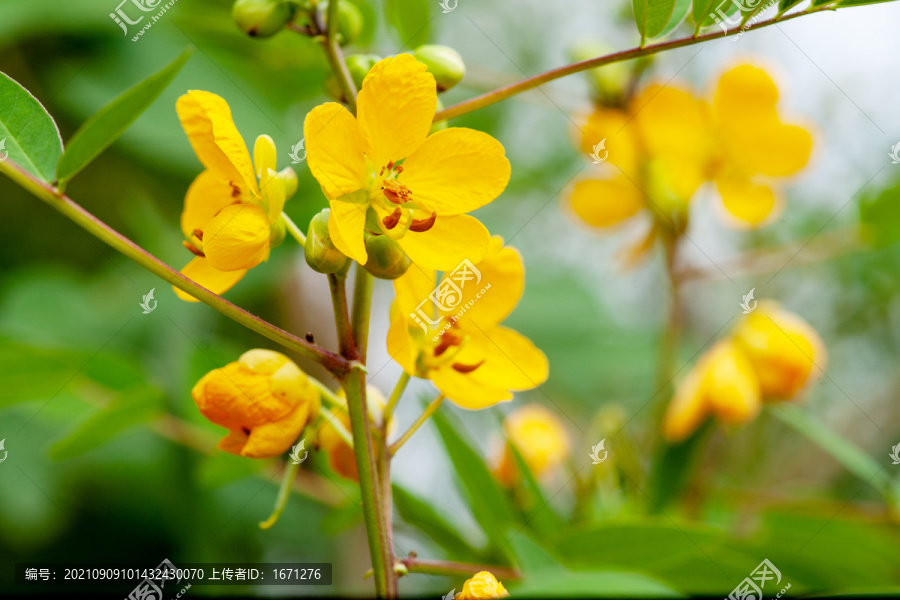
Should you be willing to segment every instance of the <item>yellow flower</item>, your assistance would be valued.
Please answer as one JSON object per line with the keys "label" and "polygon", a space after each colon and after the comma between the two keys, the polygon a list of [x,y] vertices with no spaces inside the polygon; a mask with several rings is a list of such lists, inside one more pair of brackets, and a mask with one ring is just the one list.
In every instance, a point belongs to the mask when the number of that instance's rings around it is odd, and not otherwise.
{"label": "yellow flower", "polygon": [[760,301],[754,311],[743,318],[730,337],[718,342],[700,360],[679,385],[665,415],[663,426],[664,437],[672,442],[688,438],[711,414],[724,423],[735,425],[750,421],[755,417],[764,401],[788,400],[794,397],[824,369],[827,358],[823,342],[814,329],[799,317],[782,309],[773,301]]}
{"label": "yellow flower", "polygon": [[507,597],[510,595],[501,582],[497,580],[493,574],[487,571],[482,571],[477,573],[465,582],[461,592],[455,596],[454,600],[485,600]]}
{"label": "yellow flower", "polygon": [[[256,139],[253,162],[244,141],[233,122],[229,106],[220,96],[207,92],[194,90],[178,98],[176,108],[182,125],[196,154],[206,169],[197,176],[187,191],[181,222],[182,230],[187,240],[183,243],[196,257],[182,269],[182,273],[215,293],[224,293],[239,281],[248,270],[268,258],[272,235],[271,230],[281,214],[286,198],[294,193],[295,183],[287,176],[276,173],[276,151],[272,138],[263,135]],[[185,300],[196,301],[193,297],[175,288],[176,295]]]}
{"label": "yellow flower", "polygon": [[549,367],[546,357],[530,340],[513,330],[499,325],[516,306],[524,288],[524,267],[517,249],[503,246],[502,238],[493,236],[486,256],[476,264],[464,263],[443,276],[435,291],[435,272],[412,268],[394,282],[396,297],[391,310],[391,322],[387,341],[389,353],[411,375],[430,379],[446,397],[465,408],[479,409],[512,399],[512,391],[535,388],[547,379]]}
{"label": "yellow flower", "polygon": [[734,425],[744,423],[754,418],[760,409],[761,402],[759,384],[751,363],[733,341],[725,339],[717,343],[703,356],[678,387],[666,413],[663,426],[664,437],[671,441],[683,440],[696,430],[711,413],[723,422]]}
{"label": "yellow flower", "polygon": [[815,330],[801,318],[786,311],[772,301],[760,301],[756,309],[739,323],[734,334],[735,340],[749,359],[758,377],[763,395],[766,399],[791,399],[825,370],[827,358],[823,342]]}
{"label": "yellow flower", "polygon": [[616,226],[639,213],[649,200],[655,208],[669,214],[686,213],[688,204],[704,181],[715,181],[731,223],[744,227],[762,225],[778,215],[782,202],[772,185],[776,179],[795,174],[808,162],[812,146],[811,134],[799,126],[784,124],[777,113],[778,90],[771,78],[761,68],[742,64],[722,74],[711,105],[688,92],[672,86],[650,85],[635,97],[626,109],[598,108],[588,119],[582,132],[581,149],[588,153],[603,140],[608,154],[605,161],[614,167],[606,177],[582,179],[573,185],[568,201],[572,211],[588,225],[603,228]]}
{"label": "yellow flower", "polygon": [[304,125],[308,165],[330,203],[329,230],[334,244],[344,254],[364,265],[367,260],[364,233],[386,235],[395,240],[414,262],[426,269],[451,269],[466,258],[477,262],[487,249],[490,235],[484,226],[468,213],[492,201],[506,188],[511,170],[502,145],[486,133],[464,128],[449,128],[429,135],[437,101],[435,81],[424,65],[406,53],[377,62],[366,77],[358,96],[356,118],[338,103],[325,103],[310,111]]}
{"label": "yellow flower", "polygon": [[713,175],[725,209],[743,226],[758,226],[778,216],[783,208],[782,196],[772,186],[776,179],[796,174],[807,164],[812,150],[812,138],[810,133],[802,127],[783,123],[777,111],[778,91],[776,84],[764,70],[751,65],[740,65],[723,74],[718,83],[712,106],[714,125],[718,133],[718,147],[722,153],[716,158]]}
{"label": "yellow flower", "polygon": [[201,413],[212,422],[231,430],[218,444],[219,449],[238,455],[254,458],[267,458],[277,456],[287,451],[297,439],[305,426],[317,416],[320,403],[319,393],[303,372],[286,356],[270,350],[256,349],[245,353],[236,361],[206,374],[193,388],[192,396]]}
{"label": "yellow flower", "polygon": [[[333,470],[344,478],[358,480],[358,475],[354,450],[337,433],[332,426],[323,419],[323,424],[317,438],[318,445],[327,454],[330,466]],[[373,386],[367,386],[366,398],[369,418],[375,427],[380,427],[387,402],[385,398],[379,390]],[[334,410],[335,418],[340,420],[348,432],[351,428],[348,411]],[[388,433],[390,436],[395,428],[395,421],[392,417],[388,425]],[[346,402],[346,395],[342,389],[336,394]]]}
{"label": "yellow flower", "polygon": [[564,427],[552,413],[539,404],[528,404],[510,413],[504,420],[504,429],[509,442],[504,448],[502,457],[496,471],[497,478],[506,485],[511,485],[515,480],[517,475],[516,462],[509,445],[513,443],[532,473],[537,477],[545,476],[555,470],[569,456],[570,448],[568,435]]}

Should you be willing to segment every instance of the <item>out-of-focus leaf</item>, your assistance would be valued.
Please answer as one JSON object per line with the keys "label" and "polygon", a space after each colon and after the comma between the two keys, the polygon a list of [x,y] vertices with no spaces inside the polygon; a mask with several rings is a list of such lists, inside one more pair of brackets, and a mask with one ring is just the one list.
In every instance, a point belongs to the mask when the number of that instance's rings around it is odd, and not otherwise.
{"label": "out-of-focus leaf", "polygon": [[691,474],[699,461],[700,454],[706,446],[706,441],[714,426],[713,421],[707,421],[701,428],[687,439],[680,443],[671,445],[661,441],[657,450],[649,476],[648,489],[648,495],[655,511],[663,512],[667,506],[679,496],[688,482]]}
{"label": "out-of-focus leaf", "polygon": [[864,482],[876,488],[890,502],[896,504],[898,495],[890,476],[879,463],[848,439],[809,416],[803,409],[794,405],[783,404],[769,407],[770,411],[781,421],[806,437],[816,444]]}
{"label": "out-of-focus leaf", "polygon": [[[692,13],[696,30],[706,27],[716,25],[726,17],[729,17],[738,11],[738,4],[730,0],[693,0]],[[726,25],[730,27],[737,23],[726,22]]]}
{"label": "out-of-focus leaf", "polygon": [[54,177],[56,163],[62,151],[62,141],[56,123],[36,98],[23,87],[4,73],[0,73],[0,158],[8,158],[27,171],[45,182],[51,182]]}
{"label": "out-of-focus leaf", "polygon": [[[402,50],[413,49],[420,45],[427,43],[430,37],[431,9],[431,0],[385,0],[385,17],[394,28],[400,41],[403,45]],[[455,6],[457,0],[448,0],[450,6]]]}
{"label": "out-of-focus leaf", "polygon": [[635,22],[641,36],[642,42],[655,37],[661,34],[672,17],[674,8],[676,4],[676,0],[632,0]]}
{"label": "out-of-focus leaf", "polygon": [[203,488],[210,489],[221,487],[227,484],[259,473],[265,465],[265,461],[251,460],[222,451],[217,451],[202,460],[196,472],[198,485]]}
{"label": "out-of-focus leaf", "polygon": [[487,467],[484,460],[467,439],[458,431],[458,427],[451,423],[446,410],[437,412],[432,418],[456,472],[457,479],[461,484],[466,498],[475,518],[487,535],[491,542],[502,545],[505,540],[503,536],[508,526],[514,522],[512,509],[505,494]]}
{"label": "out-of-focus leaf", "polygon": [[145,387],[131,390],[122,393],[107,406],[97,411],[86,420],[75,427],[75,429],[50,447],[49,454],[52,459],[57,460],[73,458],[104,444],[123,431],[133,426],[150,420],[161,412],[160,394],[157,390]]}
{"label": "out-of-focus leaf", "polygon": [[142,81],[125,92],[101,109],[79,128],[70,140],[65,151],[59,159],[56,171],[60,189],[64,188],[65,184],[119,137],[149,106],[171,82],[190,56],[193,50],[187,49],[177,59],[160,71]]}
{"label": "out-of-focus leaf", "polygon": [[559,530],[563,522],[553,509],[534,475],[523,458],[518,448],[514,445],[510,444],[517,470],[520,476],[517,482],[516,489],[518,502],[524,512],[525,519],[528,525],[541,535],[549,535]]}
{"label": "out-of-focus leaf", "polygon": [[784,12],[797,5],[804,1],[802,0],[779,0],[779,12]]}
{"label": "out-of-focus leaf", "polygon": [[466,540],[458,532],[458,528],[453,526],[428,503],[403,487],[396,484],[392,486],[394,503],[399,515],[406,523],[422,532],[450,553],[453,558],[460,560],[473,560],[479,558],[479,552]]}
{"label": "out-of-focus leaf", "polygon": [[835,5],[839,8],[858,6],[881,3],[893,1],[894,0],[842,0]]}
{"label": "out-of-focus leaf", "polygon": [[75,351],[36,348],[18,342],[0,341],[0,407],[40,399],[48,400],[53,397],[70,382],[77,372],[76,362],[87,360],[87,356]]}

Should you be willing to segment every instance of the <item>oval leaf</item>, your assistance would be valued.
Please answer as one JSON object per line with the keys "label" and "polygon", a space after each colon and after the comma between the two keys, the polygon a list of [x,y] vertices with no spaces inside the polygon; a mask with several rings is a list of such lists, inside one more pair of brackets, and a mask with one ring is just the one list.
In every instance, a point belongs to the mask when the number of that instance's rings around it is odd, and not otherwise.
{"label": "oval leaf", "polygon": [[693,0],[693,16],[695,24],[695,31],[699,31],[702,28],[714,25],[727,28],[735,27],[740,24],[741,19],[732,17],[738,10],[741,6],[740,0]]}
{"label": "oval leaf", "polygon": [[4,159],[8,158],[22,168],[43,181],[49,183],[53,180],[56,163],[62,151],[62,140],[55,122],[36,98],[23,87],[4,73],[0,72],[0,158]]}
{"label": "oval leaf", "polygon": [[664,31],[672,16],[676,4],[676,0],[633,0],[633,5],[635,21],[642,38],[642,42],[647,39],[653,38],[659,35]]}
{"label": "oval leaf", "polygon": [[59,160],[56,170],[59,189],[63,190],[66,183],[110,145],[144,112],[169,84],[190,56],[192,50],[188,49],[168,66],[129,89],[104,107],[81,126],[71,138],[65,151]]}

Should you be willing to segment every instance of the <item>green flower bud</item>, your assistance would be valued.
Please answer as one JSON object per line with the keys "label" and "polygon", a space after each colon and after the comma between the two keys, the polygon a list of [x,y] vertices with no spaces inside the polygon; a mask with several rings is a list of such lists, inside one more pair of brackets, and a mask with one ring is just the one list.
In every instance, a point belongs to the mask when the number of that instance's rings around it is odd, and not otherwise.
{"label": "green flower bud", "polygon": [[324,85],[325,90],[328,96],[339,102],[344,102],[345,100],[340,85],[336,76],[332,74],[325,80]]}
{"label": "green flower bud", "polygon": [[278,0],[236,0],[233,6],[232,14],[235,21],[240,29],[252,37],[269,37],[277,33],[294,18],[296,8],[292,3]]}
{"label": "green flower bud", "polygon": [[296,193],[298,185],[298,179],[295,171],[291,167],[287,167],[277,172],[275,176],[282,181],[285,191],[285,200],[290,199]]}
{"label": "green flower bud", "polygon": [[286,236],[286,225],[283,219],[279,218],[271,225],[270,232],[270,248],[275,248],[279,246],[283,243]]}
{"label": "green flower bud", "polygon": [[[338,42],[342,45],[346,45],[353,42],[360,34],[363,31],[364,21],[362,14],[357,6],[347,0],[339,0],[338,9]],[[328,0],[325,0],[318,5],[318,12],[321,22],[327,25],[328,4]]]}
{"label": "green flower bud", "polygon": [[[624,104],[624,95],[630,79],[629,66],[624,62],[610,64],[585,71],[593,93],[601,104],[608,106],[620,106]],[[569,54],[572,61],[582,61],[608,54],[614,50],[603,43],[595,42],[585,42],[570,49]]]}
{"label": "green flower bud", "polygon": [[353,81],[357,90],[362,89],[363,80],[371,69],[382,58],[373,54],[356,54],[347,57],[345,61]]}
{"label": "green flower bud", "polygon": [[437,45],[423,45],[415,50],[414,57],[427,66],[427,70],[434,76],[439,92],[447,90],[455,86],[463,77],[465,73],[465,65],[463,59],[457,51],[447,46]]}
{"label": "green flower bud", "polygon": [[395,279],[403,275],[411,264],[411,260],[400,247],[398,243],[385,235],[368,235],[365,241],[366,250],[368,255],[368,260],[364,267],[373,276],[384,279]]}
{"label": "green flower bud", "polygon": [[328,221],[331,209],[324,209],[314,216],[309,226],[305,248],[305,257],[308,264],[313,270],[322,273],[336,273],[344,267],[348,259],[334,246],[328,228]]}
{"label": "green flower bud", "polygon": [[[446,129],[448,126],[448,120],[443,120],[438,122],[433,123],[429,133],[430,134]],[[437,101],[436,112],[440,111],[444,109],[444,105],[438,96]]]}

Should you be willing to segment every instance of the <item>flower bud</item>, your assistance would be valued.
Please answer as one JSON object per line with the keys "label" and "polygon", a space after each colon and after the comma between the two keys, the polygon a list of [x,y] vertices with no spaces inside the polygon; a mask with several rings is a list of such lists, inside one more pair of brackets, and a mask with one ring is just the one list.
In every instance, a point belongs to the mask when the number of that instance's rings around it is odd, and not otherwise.
{"label": "flower bud", "polygon": [[[623,61],[598,67],[585,71],[593,94],[600,104],[609,107],[619,107],[624,105],[624,99],[630,76],[629,65]],[[581,61],[606,55],[612,52],[613,48],[605,44],[596,42],[585,42],[572,47],[569,51],[569,55],[572,61]]]}
{"label": "flower bud", "polygon": [[495,471],[497,478],[505,485],[512,485],[518,477],[515,459],[508,445],[513,443],[535,478],[548,475],[562,464],[570,452],[569,438],[565,428],[553,414],[542,406],[537,404],[529,404],[515,410],[504,419],[503,425],[508,441],[499,464]]}
{"label": "flower bud", "polygon": [[454,49],[447,46],[437,45],[423,45],[416,49],[414,53],[415,58],[426,65],[428,72],[434,76],[439,93],[455,86],[463,77],[465,73],[465,64],[459,53]]}
{"label": "flower bud", "polygon": [[293,4],[289,2],[276,0],[236,0],[233,6],[232,14],[235,21],[240,29],[252,37],[269,37],[277,33],[294,18],[295,8]]}
{"label": "flower bud", "polygon": [[377,55],[371,54],[355,54],[347,57],[345,61],[347,65],[349,72],[357,90],[361,90],[364,79],[373,66],[382,58]]}
{"label": "flower bud", "polygon": [[305,257],[308,264],[312,269],[320,273],[335,273],[339,271],[345,266],[347,259],[333,244],[328,227],[330,209],[324,209],[310,220],[305,248]]}
{"label": "flower bud", "polygon": [[366,238],[365,243],[368,259],[364,267],[373,276],[384,279],[396,279],[404,274],[412,262],[396,241],[385,235],[370,235]]}
{"label": "flower bud", "polygon": [[[319,432],[317,442],[322,450],[327,454],[330,466],[337,473],[347,479],[358,480],[358,472],[356,466],[354,450],[337,433],[327,422]],[[370,423],[373,427],[380,428],[383,420],[384,411],[386,406],[386,400],[379,390],[373,386],[367,386],[366,390],[367,406]],[[347,410],[334,410],[335,419],[339,419],[349,432],[350,428],[349,414]],[[388,434],[392,434],[396,424],[393,417],[388,425]],[[346,402],[346,395],[342,389],[337,392],[338,397]]]}
{"label": "flower bud", "polygon": [[286,237],[286,224],[283,219],[279,218],[271,225],[270,232],[270,248],[275,248],[281,245],[284,241]]}
{"label": "flower bud", "polygon": [[[338,9],[338,42],[342,45],[346,45],[353,42],[360,34],[363,31],[364,21],[362,14],[356,5],[346,0],[339,0]],[[328,7],[330,1],[326,0],[318,4],[318,12],[321,22],[327,25]]]}
{"label": "flower bud", "polygon": [[487,571],[482,571],[477,573],[465,582],[461,592],[455,596],[455,600],[484,600],[502,598],[510,595],[501,582],[499,582],[493,574]]}
{"label": "flower bud", "polygon": [[758,377],[763,396],[767,399],[791,399],[820,375],[826,364],[827,357],[823,342],[816,331],[806,322],[797,316],[781,308],[776,302],[761,300],[755,310],[743,318],[736,328],[734,338],[748,357]]}
{"label": "flower bud", "polygon": [[256,458],[270,458],[285,453],[295,442],[306,425],[317,416],[320,404],[319,392],[311,383],[305,373],[284,355],[270,350],[258,349],[246,352],[235,362],[209,372],[193,387],[192,396],[201,413],[213,423],[227,428],[231,431],[218,444],[219,449],[241,456]]}
{"label": "flower bud", "polygon": [[285,192],[285,199],[288,200],[296,193],[298,186],[298,179],[295,171],[290,167],[286,167],[274,175],[283,183]]}

